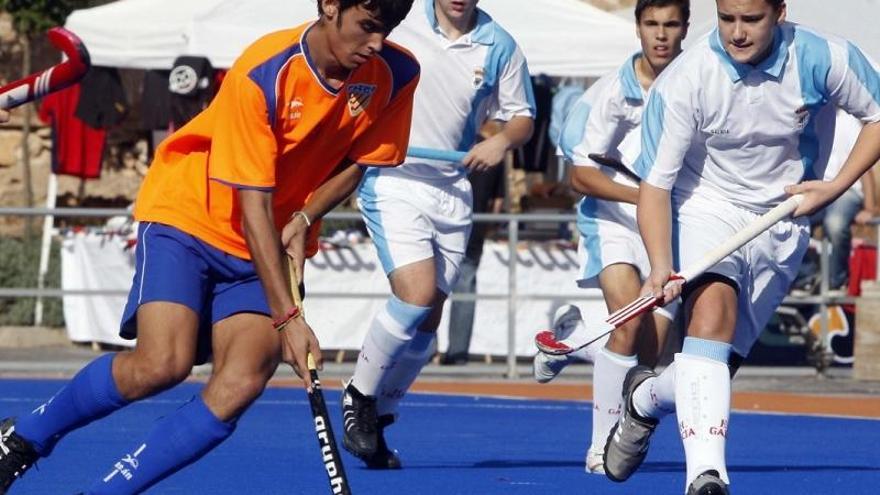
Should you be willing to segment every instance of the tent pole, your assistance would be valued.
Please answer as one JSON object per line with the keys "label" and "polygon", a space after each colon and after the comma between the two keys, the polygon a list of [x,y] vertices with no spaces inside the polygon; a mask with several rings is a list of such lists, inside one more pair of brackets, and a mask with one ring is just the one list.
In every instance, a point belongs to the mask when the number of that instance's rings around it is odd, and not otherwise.
{"label": "tent pole", "polygon": [[[45,279],[48,271],[51,243],[51,239],[54,221],[54,216],[50,215],[45,215],[44,220],[41,244],[38,278],[38,288],[43,289],[45,285]],[[50,172],[48,180],[46,205],[48,209],[54,209],[56,205],[58,183],[56,174]],[[36,299],[34,314],[34,326],[41,326],[43,322],[43,299],[39,295]]]}

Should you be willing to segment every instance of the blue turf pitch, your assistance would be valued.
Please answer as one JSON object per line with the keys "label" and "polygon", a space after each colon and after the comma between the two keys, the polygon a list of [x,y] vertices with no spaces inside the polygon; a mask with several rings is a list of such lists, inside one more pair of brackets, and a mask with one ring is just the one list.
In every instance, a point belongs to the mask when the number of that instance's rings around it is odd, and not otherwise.
{"label": "blue turf pitch", "polygon": [[[401,409],[403,420],[388,431],[389,443],[401,451],[406,469],[394,472],[365,471],[356,459],[343,454],[354,494],[683,494],[684,473],[683,452],[672,416],[657,430],[649,456],[639,473],[624,484],[613,484],[603,477],[583,474],[583,456],[589,436],[591,410],[587,402],[554,402],[411,394]],[[754,414],[733,414],[727,451],[733,494],[880,494],[880,425],[879,421]],[[269,389],[240,421],[235,435],[201,460],[159,484],[147,493],[170,494],[329,494],[305,395],[301,389]],[[39,494],[72,494],[86,488],[94,479],[109,472],[111,463],[136,446],[156,417],[169,413],[202,388],[199,384],[185,384],[154,398],[131,406],[64,438],[50,458],[44,460],[10,491],[10,495]],[[0,417],[25,414],[55,392],[62,382],[43,380],[0,380]],[[339,392],[325,391],[339,433]]]}

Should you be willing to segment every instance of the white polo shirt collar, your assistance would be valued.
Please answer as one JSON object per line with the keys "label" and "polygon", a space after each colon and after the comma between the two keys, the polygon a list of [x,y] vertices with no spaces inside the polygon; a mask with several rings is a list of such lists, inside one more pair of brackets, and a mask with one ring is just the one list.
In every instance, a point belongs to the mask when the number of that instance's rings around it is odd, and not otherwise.
{"label": "white polo shirt collar", "polygon": [[718,28],[714,30],[710,36],[710,46],[719,58],[723,67],[733,82],[739,81],[753,71],[761,71],[774,78],[778,79],[781,75],[789,55],[789,47],[791,40],[786,37],[778,25],[774,30],[771,53],[761,63],[756,66],[740,63],[731,58],[723,47]]}

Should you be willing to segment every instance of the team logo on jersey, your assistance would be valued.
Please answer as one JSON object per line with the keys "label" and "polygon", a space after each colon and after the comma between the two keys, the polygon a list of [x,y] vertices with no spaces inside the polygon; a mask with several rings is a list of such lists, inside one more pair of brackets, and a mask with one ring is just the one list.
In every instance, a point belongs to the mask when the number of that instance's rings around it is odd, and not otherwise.
{"label": "team logo on jersey", "polygon": [[348,106],[349,112],[352,117],[356,117],[365,111],[369,105],[376,88],[375,85],[356,83],[358,84],[349,84],[347,88],[348,95]]}
{"label": "team logo on jersey", "polygon": [[295,121],[301,119],[302,115],[302,111],[304,104],[300,97],[295,97],[294,100],[289,103],[288,108],[288,120]]}
{"label": "team logo on jersey", "polygon": [[809,120],[810,114],[809,109],[806,105],[799,108],[795,111],[795,129],[801,130],[805,128]]}
{"label": "team logo on jersey", "polygon": [[478,67],[474,69],[473,80],[473,84],[475,89],[480,88],[484,81],[485,77],[485,71],[483,67]]}

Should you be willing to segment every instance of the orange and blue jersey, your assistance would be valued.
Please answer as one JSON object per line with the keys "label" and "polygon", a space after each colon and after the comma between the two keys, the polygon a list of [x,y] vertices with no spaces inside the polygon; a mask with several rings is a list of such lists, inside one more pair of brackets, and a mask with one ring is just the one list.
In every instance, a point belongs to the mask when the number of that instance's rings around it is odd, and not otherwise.
{"label": "orange and blue jersey", "polygon": [[394,166],[403,162],[409,138],[414,91],[419,79],[419,65],[410,53],[387,40],[381,51],[354,70],[340,88],[335,89],[322,78],[310,57],[306,37],[313,24],[269,34],[252,44],[232,66],[211,105],[160,145],[137,199],[134,214],[137,221],[163,223],[192,235],[222,251],[244,259],[251,258],[243,236],[237,189],[253,189],[273,192],[273,215],[278,230],[321,184],[328,180],[341,162],[349,160],[365,166]]}

